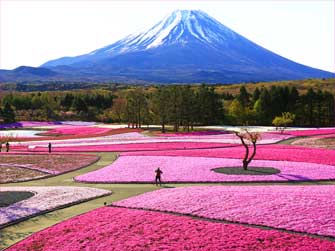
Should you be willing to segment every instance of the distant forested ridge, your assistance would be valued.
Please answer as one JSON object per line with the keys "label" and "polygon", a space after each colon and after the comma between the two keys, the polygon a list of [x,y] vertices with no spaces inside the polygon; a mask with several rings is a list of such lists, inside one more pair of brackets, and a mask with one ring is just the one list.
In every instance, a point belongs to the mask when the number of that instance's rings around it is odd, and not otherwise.
{"label": "distant forested ridge", "polygon": [[229,124],[236,125],[271,125],[274,118],[280,116],[285,112],[293,113],[295,118],[292,125],[299,126],[334,126],[334,95],[329,88],[323,88],[319,85],[307,88],[298,88],[294,85],[245,85],[231,86],[231,91],[225,86],[223,90],[220,86],[204,85],[185,85],[163,86],[130,86],[118,88],[79,90],[34,92],[1,92],[0,97],[0,122],[4,123],[16,121],[29,120],[51,121],[58,120],[84,120],[119,123],[125,123],[132,127],[142,127],[149,124],[160,124],[163,128],[167,125],[172,125],[175,130],[191,130],[193,126]]}

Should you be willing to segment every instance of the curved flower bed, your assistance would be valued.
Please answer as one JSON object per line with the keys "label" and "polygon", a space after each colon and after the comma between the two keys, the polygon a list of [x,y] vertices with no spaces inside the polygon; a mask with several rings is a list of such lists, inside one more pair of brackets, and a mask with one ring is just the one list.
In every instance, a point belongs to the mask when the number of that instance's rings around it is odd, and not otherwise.
{"label": "curved flower bed", "polygon": [[319,164],[298,162],[255,160],[249,166],[262,167],[273,167],[282,171],[278,174],[268,175],[228,175],[212,171],[212,169],[220,167],[234,167],[242,165],[242,161],[238,159],[210,158],[196,157],[180,157],[158,156],[121,156],[112,164],[103,168],[75,177],[75,181],[101,183],[129,183],[133,182],[142,183],[153,183],[155,176],[154,170],[159,166],[163,172],[162,178],[163,182],[239,182],[262,181],[295,181],[324,180],[335,179],[335,167],[333,166]]}
{"label": "curved flower bed", "polygon": [[236,186],[232,187],[224,186],[208,186],[186,187],[170,189],[163,189],[150,192],[114,203],[114,205],[135,208],[143,208],[147,209],[188,214],[213,219],[221,219],[236,222],[268,226],[276,228],[335,237],[335,186],[327,186]]}
{"label": "curved flower bed", "polygon": [[0,180],[0,184],[2,183],[19,182],[42,178],[49,176],[51,174],[27,168],[26,167],[26,166],[19,165],[5,164],[0,164],[0,173],[1,171]]}
{"label": "curved flower bed", "polygon": [[335,134],[329,134],[327,135],[322,135],[305,138],[300,138],[296,140],[291,143],[293,145],[298,145],[308,147],[316,148],[320,148],[335,149]]}
{"label": "curved flower bed", "polygon": [[56,250],[60,251],[75,250],[146,250],[157,251],[162,250],[169,251],[176,250],[180,251],[187,250],[195,251],[202,250],[234,250],[242,251],[271,250],[275,251],[284,250],[298,250],[302,248],[306,251],[322,250],[327,251],[334,250],[335,242],[271,230],[267,230],[236,225],[202,221],[183,216],[170,215],[154,212],[107,207],[103,207],[65,221],[35,234],[7,249],[9,251],[23,251],[27,250],[44,251]]}
{"label": "curved flower bed", "polygon": [[13,204],[9,206],[0,208],[0,228],[5,226],[27,218],[28,217],[32,217],[36,215],[59,208],[82,202],[87,200],[106,195],[111,194],[111,192],[107,190],[93,188],[81,187],[65,187],[59,186],[61,187],[1,187],[1,192],[8,191],[26,191],[36,193],[33,197]]}
{"label": "curved flower bed", "polygon": [[[6,169],[6,167],[10,166],[29,169],[39,171],[51,175],[56,175],[75,170],[89,165],[97,161],[99,157],[95,155],[85,154],[33,154],[26,153],[22,154],[0,154],[0,171]],[[2,172],[3,177],[1,178],[6,178],[6,172]],[[12,180],[14,182],[18,180]]]}
{"label": "curved flower bed", "polygon": [[[261,145],[257,147],[257,151],[255,159],[262,160],[287,161],[306,162],[321,164],[331,165],[335,166],[335,151],[326,149],[316,149],[303,147],[299,146],[279,145]],[[244,147],[240,146],[235,147],[230,147],[214,149],[199,149],[191,150],[169,151],[168,150],[162,151],[154,151],[130,152],[120,154],[123,156],[178,156],[201,157],[233,158],[243,158],[245,151]]]}

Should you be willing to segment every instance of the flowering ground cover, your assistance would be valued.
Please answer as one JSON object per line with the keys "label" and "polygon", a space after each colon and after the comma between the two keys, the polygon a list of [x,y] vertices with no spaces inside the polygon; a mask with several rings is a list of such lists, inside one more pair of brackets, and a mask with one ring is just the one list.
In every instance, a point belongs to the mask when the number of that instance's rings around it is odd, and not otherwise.
{"label": "flowering ground cover", "polygon": [[298,145],[307,147],[320,148],[335,149],[335,134],[327,134],[325,135],[321,135],[313,136],[306,138],[300,138],[296,140],[291,143],[293,145]]}
{"label": "flowering ground cover", "polygon": [[48,173],[30,169],[16,165],[0,164],[0,170],[1,174],[0,179],[0,183],[3,183],[18,182],[36,179],[46,177],[50,175]]}
{"label": "flowering ground cover", "polygon": [[[98,134],[84,134],[80,133],[68,135],[69,134],[59,135],[61,134],[56,134],[48,136],[38,137],[34,137],[16,138],[10,141],[15,145],[17,145],[23,147],[27,145],[28,144],[42,144],[46,145],[49,141],[54,143],[58,141],[65,140],[70,140],[76,142],[77,139],[84,139],[86,140],[90,138],[98,138],[118,134],[133,132],[138,132],[142,130],[137,129],[123,128],[115,129],[105,128],[101,127],[101,128],[104,132],[100,131],[100,127],[95,127],[93,128],[97,128],[100,133]],[[72,127],[75,128],[77,127]]]}
{"label": "flowering ground cover", "polygon": [[222,131],[218,130],[216,131],[201,131],[185,132],[167,133],[161,133],[156,135],[161,136],[174,137],[179,136],[199,136],[216,135],[225,134],[229,133],[226,131]]}
{"label": "flowering ground cover", "polygon": [[93,163],[99,159],[97,155],[83,154],[32,154],[26,153],[22,154],[8,154],[4,153],[0,155],[0,173],[1,171],[0,183],[11,182],[15,182],[27,180],[44,177],[52,175],[56,175],[78,169],[89,165]]}
{"label": "flowering ground cover", "polygon": [[[212,149],[224,147],[229,147],[234,145],[230,144],[218,143],[213,143],[199,142],[201,143],[193,142],[176,142],[172,143],[144,143],[116,144],[100,144],[94,145],[86,144],[75,146],[60,146],[58,145],[53,147],[53,152],[103,152],[117,152],[140,151],[165,151],[189,149]],[[36,152],[47,152],[47,147],[46,145],[42,147],[40,146],[29,147],[29,151]],[[16,149],[26,150],[28,148],[20,146]]]}
{"label": "flowering ground cover", "polygon": [[200,217],[252,224],[268,226],[276,228],[321,235],[335,237],[335,185],[329,185],[313,186],[206,186],[184,187],[169,189],[162,189],[150,192],[114,203],[114,205],[135,208],[140,208],[194,215]]}
{"label": "flowering ground cover", "polygon": [[111,130],[107,128],[92,127],[86,126],[60,126],[62,127],[55,128],[46,132],[40,134],[43,135],[49,135],[47,136],[54,135],[85,135],[85,136],[94,134],[93,135],[106,133]]}
{"label": "flowering ground cover", "polygon": [[0,192],[10,191],[11,192],[20,191],[24,191],[31,192],[35,194],[34,196],[30,198],[10,205],[6,207],[0,207],[0,228],[13,223],[42,213],[48,211],[58,208],[88,200],[93,198],[102,196],[110,194],[110,191],[105,190],[101,189],[82,187],[64,187],[60,186],[58,187],[1,187]]}
{"label": "flowering ground cover", "polygon": [[[240,139],[234,134],[197,135],[189,136],[173,136],[175,137],[161,136],[150,137],[142,134],[138,131],[131,131],[132,129],[123,128],[125,129],[117,129],[109,131],[104,135],[95,136],[89,133],[80,135],[79,128],[78,131],[78,135],[74,135],[61,136],[46,140],[45,138],[37,140],[13,143],[15,146],[23,148],[25,147],[33,150],[46,148],[48,143],[51,142],[55,148],[61,147],[60,151],[76,151],[75,148],[79,147],[83,148],[84,147],[98,147],[102,145],[120,145],[124,144],[128,145],[133,144],[156,144],[167,143],[165,144],[184,143],[231,144],[241,144]],[[259,144],[265,144],[274,143],[292,137],[289,135],[285,135],[269,133],[263,133],[261,141],[260,139]],[[94,127],[93,129],[109,130],[110,129]],[[58,133],[61,128],[53,130],[54,132]],[[75,132],[75,127],[70,130]],[[90,127],[86,127],[88,130]],[[64,138],[69,136],[70,138]]]}
{"label": "flowering ground cover", "polygon": [[[261,145],[257,147],[257,151],[255,159],[262,160],[287,161],[305,162],[329,165],[335,166],[335,150],[324,149],[308,148],[299,146],[281,145]],[[212,149],[202,149],[171,151],[167,150],[163,151],[152,151],[130,152],[122,153],[121,156],[178,156],[201,157],[233,158],[244,158],[245,149],[241,146],[236,146],[234,147],[227,147]]]}
{"label": "flowering ground cover", "polygon": [[50,122],[32,121],[22,121],[18,122],[5,124],[0,125],[0,129],[15,128],[21,128],[32,127],[49,126],[60,125],[63,123],[59,122]]}
{"label": "flowering ground cover", "polygon": [[15,128],[27,128],[36,127],[55,126],[65,125],[80,126],[91,126],[96,124],[95,122],[77,121],[18,121],[20,122],[10,123],[0,125],[0,129]]}
{"label": "flowering ground cover", "polygon": [[170,215],[161,213],[110,207],[103,207],[65,221],[36,233],[6,250],[11,251],[23,251],[27,250],[44,251],[56,250],[60,251],[71,250],[75,251],[84,250],[149,250],[153,251],[164,250],[190,250],[194,251],[203,250],[237,250],[241,251],[264,250],[281,251],[298,250],[302,248],[306,251],[319,250],[329,251],[335,249],[335,242],[273,230],[268,230],[237,225],[198,220],[183,216]]}
{"label": "flowering ground cover", "polygon": [[242,159],[194,157],[185,157],[179,156],[175,157],[167,156],[121,156],[109,166],[75,177],[75,181],[98,183],[129,183],[133,182],[140,183],[153,183],[155,175],[155,168],[160,167],[163,172],[162,179],[164,183],[179,182],[240,182],[263,181],[297,181],[326,180],[335,179],[335,167],[327,165],[301,162],[255,160],[249,166],[262,167],[271,167],[280,170],[281,173],[264,175],[230,175],[212,171],[217,168],[231,167],[242,168]]}

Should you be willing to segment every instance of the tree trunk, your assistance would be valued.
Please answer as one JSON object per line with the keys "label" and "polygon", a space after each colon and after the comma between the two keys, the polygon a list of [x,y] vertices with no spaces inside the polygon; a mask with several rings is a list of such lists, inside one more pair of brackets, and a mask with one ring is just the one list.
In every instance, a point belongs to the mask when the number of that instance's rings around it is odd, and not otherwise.
{"label": "tree trunk", "polygon": [[165,133],[165,122],[163,120],[162,125],[162,127],[161,132],[164,133]]}
{"label": "tree trunk", "polygon": [[248,145],[247,145],[242,137],[240,137],[241,140],[244,147],[245,147],[246,151],[245,156],[243,160],[243,169],[246,170],[247,170],[248,164],[249,164],[248,159],[249,153],[249,149]]}
{"label": "tree trunk", "polygon": [[248,169],[248,164],[249,164],[247,160],[245,158],[243,161],[243,168],[244,170],[248,170],[247,167]]}
{"label": "tree trunk", "polygon": [[253,152],[250,158],[248,159],[247,164],[249,164],[253,159],[256,153],[256,142],[253,142]]}

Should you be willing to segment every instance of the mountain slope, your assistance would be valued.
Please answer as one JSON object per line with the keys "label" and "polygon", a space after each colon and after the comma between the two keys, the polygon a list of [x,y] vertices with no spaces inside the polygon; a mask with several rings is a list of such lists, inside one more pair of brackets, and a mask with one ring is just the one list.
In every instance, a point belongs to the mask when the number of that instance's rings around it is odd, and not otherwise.
{"label": "mountain slope", "polygon": [[263,48],[233,31],[202,11],[179,10],[172,13],[150,29],[126,37],[110,45],[76,57],[65,57],[47,62],[41,66],[48,68],[60,74],[65,78],[74,79],[74,78],[98,81],[116,80],[121,81],[140,81],[161,82],[165,83],[176,82],[192,83],[196,82],[219,83],[231,83],[251,81],[264,81],[330,77],[334,77],[334,74],[302,65],[289,60]]}

